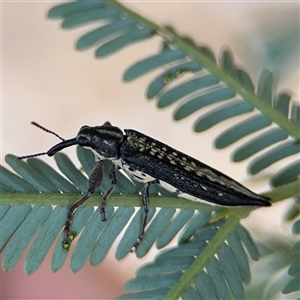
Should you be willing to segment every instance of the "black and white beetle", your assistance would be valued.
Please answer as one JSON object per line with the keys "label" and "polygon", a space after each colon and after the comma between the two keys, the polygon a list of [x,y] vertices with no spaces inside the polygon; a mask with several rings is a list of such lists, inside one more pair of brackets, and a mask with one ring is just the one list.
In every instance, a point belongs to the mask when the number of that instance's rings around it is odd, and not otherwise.
{"label": "black and white beetle", "polygon": [[113,162],[109,175],[111,186],[104,194],[100,205],[100,210],[102,221],[106,221],[105,209],[106,201],[117,183],[115,168],[122,169],[128,176],[145,184],[142,190],[142,201],[144,212],[144,216],[140,233],[132,249],[137,247],[144,235],[149,208],[149,190],[150,184],[158,184],[167,190],[174,192],[179,196],[190,200],[225,206],[271,206],[268,198],[258,195],[248,189],[226,175],[183,153],[163,143],[132,129],[126,129],[124,134],[120,128],[113,126],[108,122],[98,127],[82,126],[76,137],[68,140],[63,139],[53,132],[33,122],[33,124],[63,140],[46,152],[17,158],[23,159],[46,154],[51,156],[69,146],[78,145],[92,150],[95,154],[96,164],[89,176],[87,193],[80,200],[70,207],[64,229],[66,236],[63,245],[65,249],[69,249],[70,243],[73,237],[70,229],[74,211],[86,201],[101,185],[103,174],[103,161],[107,159]]}

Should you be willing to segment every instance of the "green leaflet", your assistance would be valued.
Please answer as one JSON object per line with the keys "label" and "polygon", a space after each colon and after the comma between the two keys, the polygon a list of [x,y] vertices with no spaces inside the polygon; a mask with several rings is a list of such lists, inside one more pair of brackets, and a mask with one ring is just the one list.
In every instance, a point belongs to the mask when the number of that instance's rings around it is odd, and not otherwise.
{"label": "green leaflet", "polygon": [[85,11],[79,12],[66,17],[63,23],[62,22],[62,27],[66,29],[71,29],[81,25],[95,21],[102,20],[115,20],[119,18],[119,12],[113,9],[105,9],[101,8],[97,9],[96,7],[96,9]]}
{"label": "green leaflet", "polygon": [[231,298],[230,293],[223,274],[218,260],[214,257],[213,256],[211,263],[207,265],[207,274],[208,274],[210,278],[215,278],[212,282],[214,286],[215,293],[217,297],[217,299],[229,299]]}
{"label": "green leaflet", "polygon": [[7,169],[1,165],[0,167],[1,177],[1,181],[2,185],[1,188],[8,192],[10,191],[25,192],[25,191],[30,192],[38,192],[38,190],[32,185],[19,176],[11,172]]}
{"label": "green leaflet", "polygon": [[[143,208],[140,208],[136,214],[134,216],[130,224],[127,228],[118,245],[117,248],[115,255],[116,259],[120,260],[121,259],[125,257],[131,250],[132,249],[132,245],[135,243],[136,239],[140,232],[140,228],[143,217]],[[152,207],[149,209],[147,224],[151,221],[156,211],[156,209]]]}
{"label": "green leaflet", "polygon": [[111,54],[129,45],[151,37],[153,34],[152,30],[151,30],[147,28],[143,28],[141,29],[137,28],[136,30],[128,32],[123,35],[118,36],[114,39],[97,48],[96,53],[96,57],[103,57]]}
{"label": "green leaflet", "polygon": [[239,272],[240,276],[242,280],[245,284],[249,284],[251,280],[251,275],[247,256],[240,239],[239,238],[236,233],[233,233],[228,239],[228,244],[231,250]]}
{"label": "green leaflet", "polygon": [[59,192],[57,187],[49,180],[40,173],[33,168],[28,164],[20,160],[16,160],[16,156],[11,155],[7,155],[5,158],[6,162],[20,175],[24,178],[25,177],[26,177],[28,182],[38,190],[42,192],[52,192],[57,193]]}
{"label": "green leaflet", "polygon": [[175,272],[168,274],[159,274],[144,276],[140,276],[130,280],[124,285],[124,289],[125,291],[138,290],[149,290],[158,289],[162,287],[169,287],[176,283],[176,282],[180,277],[182,274],[181,270],[177,272]]}
{"label": "green leaflet", "polygon": [[112,244],[115,240],[119,234],[126,225],[134,212],[134,207],[124,208],[118,208],[104,229],[96,244],[95,244],[90,257],[90,261],[92,265],[96,265],[103,261]]}
{"label": "green leaflet", "polygon": [[268,147],[269,146],[284,140],[288,137],[287,133],[286,133],[280,129],[276,128],[271,128],[271,129],[252,139],[247,142],[235,150],[234,154],[233,155],[233,161],[238,162],[246,159],[252,156],[258,152]]}
{"label": "green leaflet", "polygon": [[163,108],[168,106],[174,103],[180,99],[194,92],[218,83],[220,81],[214,76],[210,75],[206,75],[189,81],[188,81],[173,88],[168,90],[167,92],[160,96],[157,105],[159,108]]}
{"label": "green leaflet", "polygon": [[162,208],[156,215],[151,223],[147,229],[145,236],[136,251],[137,258],[138,257],[142,257],[146,255],[154,243],[156,239],[160,236],[169,223],[175,212],[175,209],[166,209]]}
{"label": "green leaflet", "polygon": [[233,126],[225,131],[220,135],[219,135],[215,141],[215,147],[219,149],[225,148],[226,147],[237,141],[245,136],[260,130],[266,127],[271,125],[271,121],[261,115],[256,115],[252,117],[247,119],[248,120],[243,121],[238,124]]}
{"label": "green leaflet", "polygon": [[[176,66],[172,67],[169,68],[160,75],[158,76],[149,84],[147,92],[147,98],[150,99],[156,96],[169,84],[174,80],[175,80],[183,76],[187,73],[195,73],[201,70],[203,68],[197,63],[192,61],[180,60],[176,62]],[[168,54],[167,52],[168,56],[170,56],[169,52]],[[142,71],[141,69],[140,74]],[[177,51],[172,51],[175,52]]]}
{"label": "green leaflet", "polygon": [[176,120],[180,120],[185,118],[192,114],[198,110],[212,104],[224,101],[234,97],[236,95],[235,92],[230,89],[226,87],[219,87],[219,86],[214,88],[210,91],[205,91],[204,94],[194,98],[190,100],[185,101],[183,105],[179,106],[179,107],[176,111],[175,109],[174,119]]}
{"label": "green leaflet", "polygon": [[166,50],[161,53],[148,58],[143,60],[136,63],[128,69],[125,72],[123,77],[124,81],[130,81],[135,79],[157,68],[161,67],[170,63],[176,61],[183,59],[185,55],[182,51],[174,50],[176,51],[170,50]]}
{"label": "green leaflet", "polygon": [[206,272],[202,272],[200,276],[200,277],[195,280],[195,286],[198,293],[200,297],[200,299],[217,299],[217,295],[216,295],[214,287],[212,282],[209,276]]}
{"label": "green leaflet", "polygon": [[93,215],[88,222],[83,230],[72,255],[70,267],[73,272],[77,272],[83,267],[90,255],[99,237],[103,232],[103,231],[111,219],[114,209],[109,207],[106,211],[107,218],[107,222],[102,222],[100,216],[99,209],[96,210]]}
{"label": "green leaflet", "polygon": [[27,274],[31,274],[37,270],[45,258],[52,244],[62,228],[63,224],[65,223],[65,219],[67,212],[67,207],[61,207],[57,206],[50,214],[46,220],[43,226],[39,232],[38,235],[34,241],[27,254],[24,265],[24,269]]}
{"label": "green leaflet", "polygon": [[31,209],[30,205],[15,205],[7,211],[3,217],[0,222],[1,237],[0,244],[0,251],[2,251],[8,242],[11,236],[12,236],[19,226],[24,220],[29,213]]}
{"label": "green leaflet", "polygon": [[[68,255],[68,252],[63,249],[62,244],[63,241],[65,237],[63,233],[62,232],[57,242],[52,256],[51,263],[51,268],[53,272],[57,271],[62,267],[66,260]],[[94,212],[94,208],[92,207],[81,207],[77,209],[75,213],[74,218],[72,225],[72,230],[75,232],[80,233],[83,228],[89,220],[91,216]],[[85,252],[85,248],[88,248],[88,243],[81,251],[77,250],[75,251],[80,252],[81,252],[79,257],[81,262],[83,257],[83,254],[84,250]],[[71,262],[73,266],[74,264],[75,259],[77,264],[81,263],[72,256]],[[74,249],[80,249],[80,247],[77,242],[76,248]],[[84,263],[86,262],[85,260]]]}
{"label": "green leaflet", "polygon": [[194,213],[194,211],[192,210],[182,210],[177,213],[167,226],[163,233],[161,234],[157,240],[156,244],[157,248],[162,248],[171,242],[171,241],[186,223],[190,220]]}
{"label": "green leaflet", "polygon": [[193,287],[189,287],[187,291],[183,294],[181,298],[184,300],[191,300],[198,299],[199,297],[199,295]]}
{"label": "green leaflet", "polygon": [[69,15],[72,15],[80,12],[84,10],[93,10],[96,8],[102,8],[106,7],[104,1],[98,0],[94,1],[86,1],[72,2],[58,5],[49,10],[48,15],[49,18],[53,18],[66,17]]}
{"label": "green leaflet", "polygon": [[221,105],[207,113],[202,115],[201,117],[196,120],[194,126],[194,130],[197,132],[201,132],[206,130],[214,126],[223,121],[231,118],[235,116],[245,114],[252,111],[253,107],[249,104],[239,100],[235,100],[231,102],[223,105]]}
{"label": "green leaflet", "polygon": [[240,279],[239,271],[231,251],[229,247],[225,244],[224,244],[220,251],[219,250],[218,254],[220,265],[230,289],[234,295],[235,299],[243,299],[245,298],[244,289],[242,283]]}
{"label": "green leaflet", "polygon": [[299,153],[300,147],[300,145],[295,143],[294,141],[291,141],[280,144],[279,146],[275,146],[272,150],[265,153],[258,158],[254,159],[249,166],[249,170],[251,174],[255,174],[266,168],[279,160],[292,155],[295,154]]}
{"label": "green leaflet", "polygon": [[78,187],[81,192],[86,192],[87,186],[87,177],[83,175],[83,173],[78,170],[70,159],[63,153],[57,153],[54,157],[58,167],[63,174],[77,187]]}
{"label": "green leaflet", "polygon": [[68,193],[78,193],[78,189],[67,180],[58,173],[50,166],[44,162],[39,159],[33,159],[35,158],[31,159],[26,160],[30,166],[35,170],[45,177],[48,177],[49,179],[53,184],[55,186],[60,190],[63,192]]}
{"label": "green leaflet", "polygon": [[293,234],[299,235],[300,233],[300,219],[298,220],[293,224],[292,229]]}
{"label": "green leaflet", "polygon": [[48,217],[52,210],[51,206],[45,206],[35,205],[30,211],[23,222],[19,226],[9,244],[3,256],[2,265],[4,270],[8,271],[15,267],[21,257],[21,256],[26,249],[32,239]]}
{"label": "green leaflet", "polygon": [[84,50],[92,46],[98,42],[103,42],[104,39],[109,37],[119,32],[127,32],[137,27],[137,23],[130,19],[122,19],[110,24],[103,26],[88,33],[84,35],[77,41],[76,48],[79,50]]}

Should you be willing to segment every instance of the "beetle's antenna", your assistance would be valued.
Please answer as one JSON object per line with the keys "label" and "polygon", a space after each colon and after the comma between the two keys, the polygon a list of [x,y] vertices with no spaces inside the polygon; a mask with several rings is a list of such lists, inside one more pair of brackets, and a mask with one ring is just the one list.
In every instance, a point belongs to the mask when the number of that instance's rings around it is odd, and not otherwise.
{"label": "beetle's antenna", "polygon": [[[65,139],[61,137],[56,133],[42,126],[36,122],[32,121],[31,124],[39,128],[48,133],[50,133],[54,135],[63,141],[65,141]],[[18,157],[15,159],[20,160],[21,160],[29,158],[31,158],[48,154],[48,152],[42,152],[40,153],[34,154],[23,156]]]}
{"label": "beetle's antenna", "polygon": [[48,129],[33,121],[32,120],[31,124],[39,128],[48,133],[50,133],[54,135],[63,141],[65,140],[65,139],[61,137],[56,133]]}
{"label": "beetle's antenna", "polygon": [[40,152],[42,153],[33,154],[24,156],[20,156],[15,159],[20,160],[21,160],[29,158],[31,158],[39,156],[45,155],[48,153],[46,152]]}

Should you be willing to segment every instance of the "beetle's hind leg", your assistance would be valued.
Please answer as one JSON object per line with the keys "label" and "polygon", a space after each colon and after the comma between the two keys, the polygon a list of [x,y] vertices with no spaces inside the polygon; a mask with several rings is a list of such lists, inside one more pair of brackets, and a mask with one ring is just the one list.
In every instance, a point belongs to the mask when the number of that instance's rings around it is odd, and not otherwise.
{"label": "beetle's hind leg", "polygon": [[151,182],[147,182],[143,188],[142,193],[142,202],[144,211],[144,215],[141,229],[140,233],[136,241],[132,247],[131,252],[133,252],[135,251],[142,240],[144,236],[147,223],[149,208],[149,189]]}

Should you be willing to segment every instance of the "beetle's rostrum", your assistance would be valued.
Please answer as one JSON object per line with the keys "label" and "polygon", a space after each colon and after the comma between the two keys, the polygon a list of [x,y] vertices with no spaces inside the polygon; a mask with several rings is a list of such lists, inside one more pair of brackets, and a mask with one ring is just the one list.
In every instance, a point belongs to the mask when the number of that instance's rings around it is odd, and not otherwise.
{"label": "beetle's rostrum", "polygon": [[[22,159],[45,154],[52,156],[65,148],[76,145],[90,149],[94,152],[96,159],[96,164],[89,176],[87,193],[80,200],[70,207],[64,229],[66,236],[64,243],[64,248],[69,249],[72,235],[70,229],[74,211],[88,199],[101,185],[103,174],[103,160],[109,160],[113,163],[109,173],[111,184],[110,188],[104,193],[100,206],[101,220],[106,221],[105,210],[106,201],[117,183],[115,168],[121,169],[131,178],[145,184],[142,190],[142,203],[144,211],[144,216],[140,233],[132,249],[136,248],[144,236],[149,208],[149,188],[151,184],[158,184],[168,191],[175,192],[179,197],[198,202],[205,202],[209,204],[227,206],[271,206],[269,199],[253,192],[228,176],[205,164],[165,144],[137,131],[130,129],[125,129],[125,135],[121,129],[107,122],[100,126],[91,127],[86,125],[81,127],[76,137],[68,140],[64,140],[54,146],[46,152],[33,155],[18,157]],[[50,133],[55,134],[39,125],[37,126]]]}

